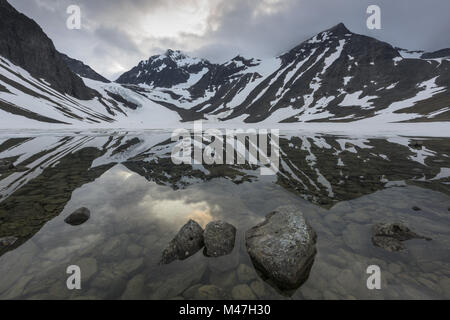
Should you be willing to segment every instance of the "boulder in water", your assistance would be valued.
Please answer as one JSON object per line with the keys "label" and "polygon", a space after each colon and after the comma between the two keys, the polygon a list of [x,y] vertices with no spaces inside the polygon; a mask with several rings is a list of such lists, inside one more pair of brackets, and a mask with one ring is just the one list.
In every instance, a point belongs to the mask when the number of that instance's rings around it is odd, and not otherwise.
{"label": "boulder in water", "polygon": [[291,290],[299,288],[308,278],[317,251],[315,246],[317,237],[315,232],[308,223],[300,210],[294,206],[284,206],[278,208],[267,216],[265,221],[247,231],[246,236],[246,244],[248,252],[256,269],[265,277],[273,283],[281,290]]}

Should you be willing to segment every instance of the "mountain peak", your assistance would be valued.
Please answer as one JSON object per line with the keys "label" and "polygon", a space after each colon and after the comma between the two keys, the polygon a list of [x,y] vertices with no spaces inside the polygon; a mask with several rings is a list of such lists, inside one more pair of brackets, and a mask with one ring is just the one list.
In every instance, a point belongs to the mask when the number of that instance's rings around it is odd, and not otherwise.
{"label": "mountain peak", "polygon": [[175,58],[173,59],[188,57],[182,51],[178,50],[176,50],[168,49],[165,53],[164,55],[171,58]]}
{"label": "mountain peak", "polygon": [[346,34],[351,33],[348,29],[344,24],[345,23],[340,23],[327,30],[328,32],[332,32],[334,34],[342,35]]}

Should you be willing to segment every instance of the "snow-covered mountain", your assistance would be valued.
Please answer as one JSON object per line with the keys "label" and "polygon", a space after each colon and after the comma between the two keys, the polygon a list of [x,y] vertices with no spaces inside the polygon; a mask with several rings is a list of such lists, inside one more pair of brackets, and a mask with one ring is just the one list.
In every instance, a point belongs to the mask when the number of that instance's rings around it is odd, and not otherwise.
{"label": "snow-covered mountain", "polygon": [[142,61],[136,67],[120,76],[115,82],[125,84],[131,84],[146,85],[150,87],[163,88],[169,88],[180,85],[188,87],[196,82],[194,79],[199,80],[209,69],[211,65],[208,61],[196,58],[191,58],[179,51],[167,50],[166,54],[152,56],[148,60]]}
{"label": "snow-covered mountain", "polygon": [[0,128],[33,128],[42,126],[82,128],[86,127],[159,128],[176,127],[180,122],[202,119],[216,122],[269,124],[307,122],[358,122],[369,123],[450,121],[450,62],[448,48],[432,53],[395,48],[388,44],[366,36],[354,34],[341,24],[320,33],[280,56],[262,60],[254,58],[238,56],[222,64],[215,64],[203,59],[193,58],[182,52],[170,50],[163,54],[150,57],[119,77],[116,82],[110,82],[82,62],[57,52],[52,42],[34,21],[19,13],[5,0],[0,1]]}
{"label": "snow-covered mountain", "polygon": [[153,87],[149,92],[157,102],[176,110],[181,108],[189,110],[188,116],[185,120],[214,118],[223,120],[240,119],[246,122],[304,122],[321,121],[344,122],[365,119],[376,119],[376,121],[441,121],[450,119],[450,95],[448,89],[450,82],[449,70],[450,60],[442,57],[430,59],[421,58],[423,52],[417,58],[411,58],[411,53],[401,52],[388,44],[369,37],[352,33],[342,23],[309,39],[281,56],[263,61],[238,57],[222,65],[211,65],[208,72],[197,82],[190,87],[180,91],[177,85],[170,89]]}

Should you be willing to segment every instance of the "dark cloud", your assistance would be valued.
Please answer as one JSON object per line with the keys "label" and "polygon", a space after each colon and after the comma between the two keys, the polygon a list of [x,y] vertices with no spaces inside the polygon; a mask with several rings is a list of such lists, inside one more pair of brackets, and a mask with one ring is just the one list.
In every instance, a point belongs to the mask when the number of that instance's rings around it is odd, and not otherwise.
{"label": "dark cloud", "polygon": [[[19,10],[37,21],[54,41],[59,50],[85,62],[112,79],[141,60],[170,48],[184,50],[216,62],[222,62],[239,54],[263,58],[277,55],[293,47],[311,36],[340,22],[344,22],[351,31],[375,37],[400,47],[433,51],[450,46],[450,25],[448,17],[450,10],[450,1],[445,0],[233,0],[79,0],[10,0],[11,4]],[[69,4],[78,4],[82,8],[83,30],[69,30],[65,27],[66,9]],[[366,8],[373,4],[379,5],[382,11],[382,30],[368,30],[366,26]]]}

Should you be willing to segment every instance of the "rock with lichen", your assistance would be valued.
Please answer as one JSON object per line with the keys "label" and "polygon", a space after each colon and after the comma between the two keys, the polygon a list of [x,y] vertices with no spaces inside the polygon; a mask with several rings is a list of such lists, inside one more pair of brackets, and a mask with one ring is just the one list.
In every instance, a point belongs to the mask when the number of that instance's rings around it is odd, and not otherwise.
{"label": "rock with lichen", "polygon": [[262,274],[262,276],[267,278],[281,290],[288,290],[297,289],[308,279],[314,260],[317,251],[315,246],[317,237],[315,232],[306,220],[301,211],[294,206],[284,206],[278,208],[267,216],[265,221],[247,231],[246,236],[246,244],[248,252],[256,269]]}

